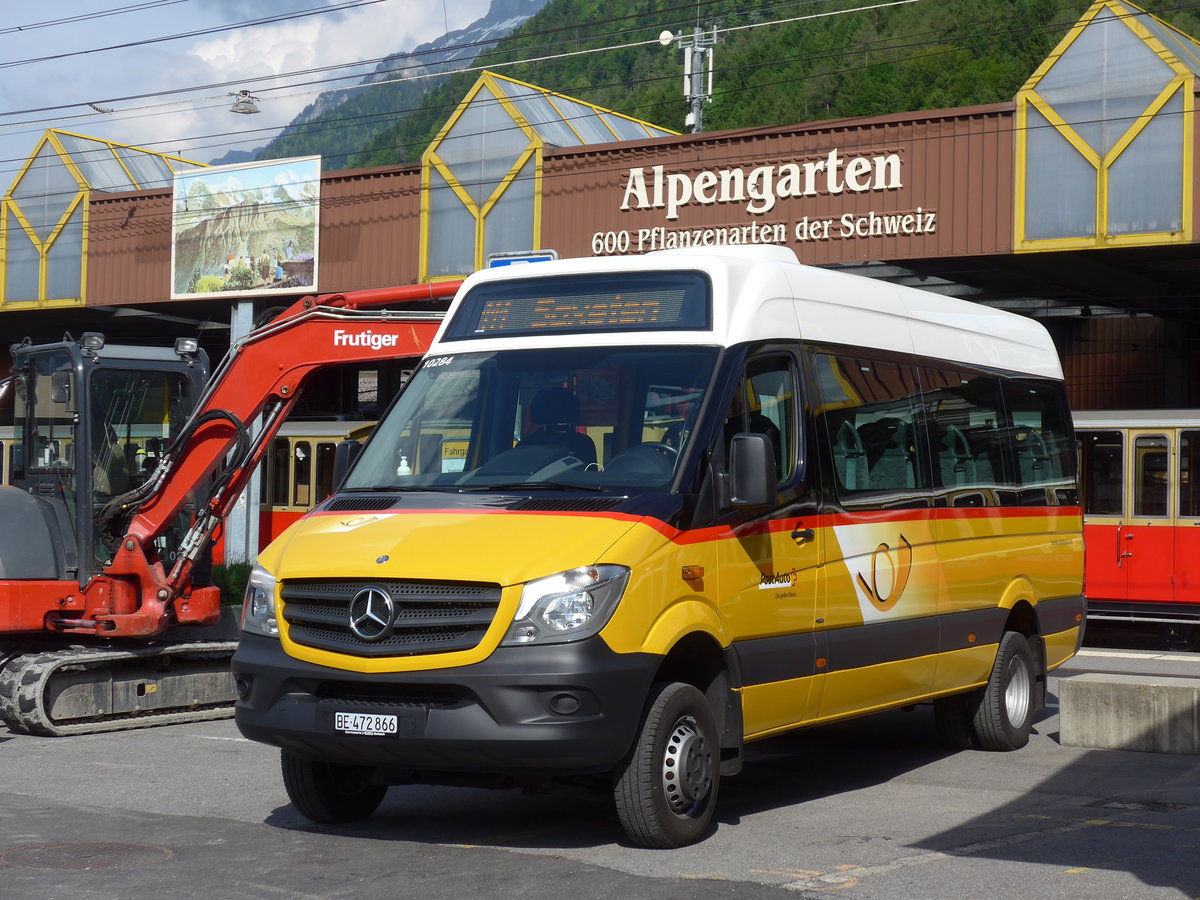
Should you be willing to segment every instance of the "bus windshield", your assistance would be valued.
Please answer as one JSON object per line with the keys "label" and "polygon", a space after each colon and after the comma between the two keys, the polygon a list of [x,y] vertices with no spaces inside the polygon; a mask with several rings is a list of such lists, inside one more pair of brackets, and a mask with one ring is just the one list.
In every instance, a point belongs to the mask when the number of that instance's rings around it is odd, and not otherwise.
{"label": "bus windshield", "polygon": [[642,346],[518,349],[428,357],[373,435],[343,486],[347,490],[422,489],[466,491],[517,488],[542,490],[564,488],[604,491],[667,491],[695,426],[701,403],[712,378],[718,353],[715,347]]}

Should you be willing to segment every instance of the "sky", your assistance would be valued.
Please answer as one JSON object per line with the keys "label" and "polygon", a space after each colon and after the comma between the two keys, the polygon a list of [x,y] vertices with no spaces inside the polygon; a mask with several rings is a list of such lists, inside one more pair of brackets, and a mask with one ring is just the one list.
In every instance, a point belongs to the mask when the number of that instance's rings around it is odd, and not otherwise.
{"label": "sky", "polygon": [[[314,84],[344,74],[365,75],[375,66],[348,67],[353,63],[411,49],[485,16],[491,0],[55,0],[47,3],[10,3],[0,27],[0,190],[8,186],[47,128],[56,128],[207,162],[232,149],[251,149],[264,144],[326,88],[354,84],[359,78]],[[231,114],[232,94],[243,88],[259,98],[259,115]],[[213,31],[270,16],[286,16],[313,10],[323,12],[278,22]],[[327,65],[341,67],[335,71],[303,75],[288,74]],[[202,31],[211,33],[172,37]]]}

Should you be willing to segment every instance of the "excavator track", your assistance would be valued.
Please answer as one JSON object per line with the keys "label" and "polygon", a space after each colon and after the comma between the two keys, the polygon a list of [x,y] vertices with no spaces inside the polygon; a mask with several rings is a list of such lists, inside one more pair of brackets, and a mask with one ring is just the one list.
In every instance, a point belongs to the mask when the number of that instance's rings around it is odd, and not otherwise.
{"label": "excavator track", "polygon": [[237,641],[203,641],[140,646],[131,648],[75,647],[0,655],[0,719],[13,732],[32,735],[57,736],[115,731],[231,717],[236,693],[229,663]]}

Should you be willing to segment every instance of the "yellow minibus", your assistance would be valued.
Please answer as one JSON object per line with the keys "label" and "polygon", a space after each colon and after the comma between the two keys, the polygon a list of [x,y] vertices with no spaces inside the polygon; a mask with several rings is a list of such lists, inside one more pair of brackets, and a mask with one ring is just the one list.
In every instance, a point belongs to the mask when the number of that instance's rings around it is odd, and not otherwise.
{"label": "yellow minibus", "polygon": [[939,295],[799,264],[791,251],[780,247],[714,247],[622,258],[562,260],[479,272],[464,281],[431,349],[329,496],[261,553],[250,579],[234,668],[239,694],[235,717],[243,735],[281,748],[284,784],[296,809],[317,822],[345,822],[371,815],[390,786],[423,783],[517,786],[572,781],[610,792],[629,841],[651,848],[696,842],[710,829],[721,780],[740,771],[745,745],[780,733],[929,701],[938,730],[956,746],[1010,750],[1025,745],[1044,696],[1046,674],[1077,652],[1083,631],[1083,553],[1074,438],[1058,358],[1047,331],[1030,319]]}

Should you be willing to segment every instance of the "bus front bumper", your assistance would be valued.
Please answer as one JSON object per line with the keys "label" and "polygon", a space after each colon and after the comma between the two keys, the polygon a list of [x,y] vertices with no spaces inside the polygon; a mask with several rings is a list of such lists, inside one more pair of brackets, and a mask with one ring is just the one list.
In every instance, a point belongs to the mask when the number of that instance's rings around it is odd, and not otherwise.
{"label": "bus front bumper", "polygon": [[571,644],[498,648],[489,658],[473,666],[412,672],[363,674],[306,663],[285,655],[279,640],[245,633],[232,662],[240,696],[235,708],[235,724],[246,738],[282,748],[300,757],[398,770],[401,777],[419,778],[429,773],[559,776],[609,772],[625,758],[639,726],[648,692],[661,658],[645,654],[616,654],[597,637]]}

